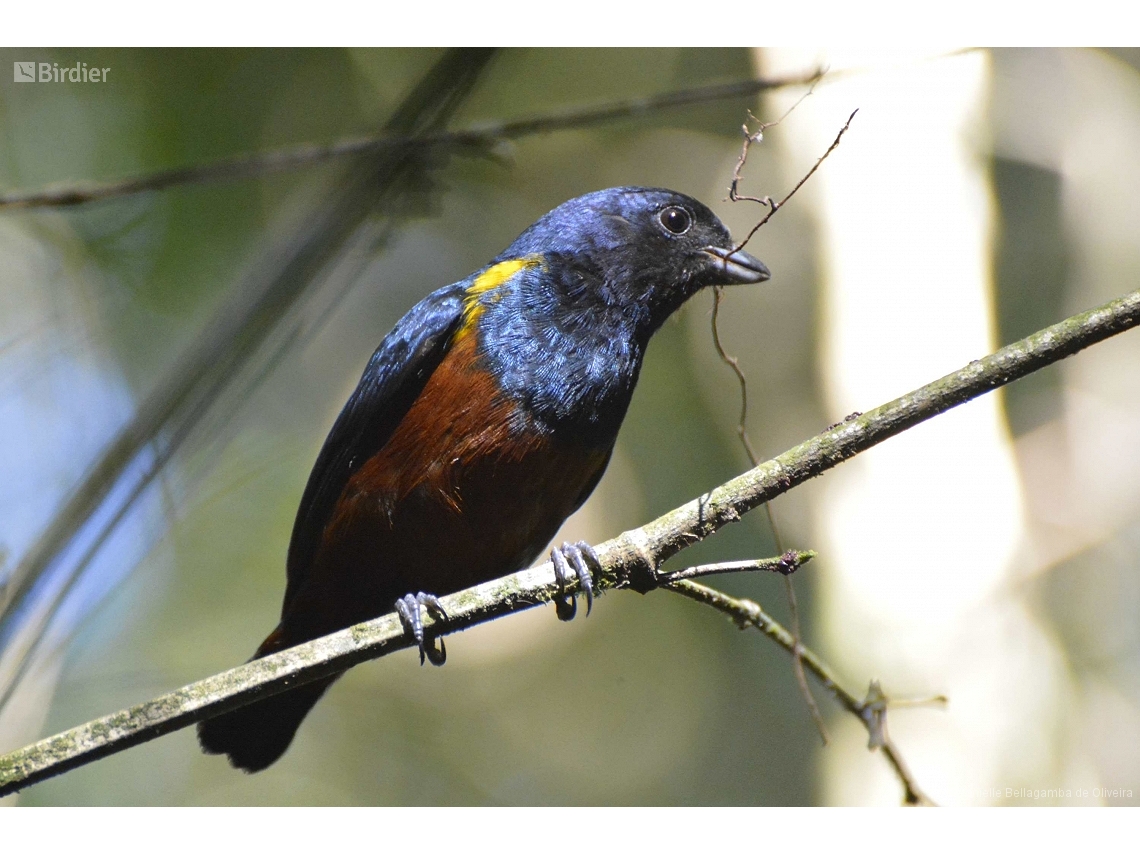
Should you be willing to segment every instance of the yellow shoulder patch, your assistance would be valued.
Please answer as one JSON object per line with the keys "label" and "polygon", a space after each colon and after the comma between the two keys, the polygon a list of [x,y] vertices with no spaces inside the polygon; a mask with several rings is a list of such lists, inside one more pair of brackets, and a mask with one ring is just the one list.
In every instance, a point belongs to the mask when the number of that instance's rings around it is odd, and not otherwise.
{"label": "yellow shoulder patch", "polygon": [[481,315],[486,309],[480,298],[485,294],[499,288],[523,269],[538,266],[541,262],[541,257],[536,255],[501,262],[492,266],[479,275],[468,288],[464,299],[463,322],[455,337],[458,339],[471,331]]}

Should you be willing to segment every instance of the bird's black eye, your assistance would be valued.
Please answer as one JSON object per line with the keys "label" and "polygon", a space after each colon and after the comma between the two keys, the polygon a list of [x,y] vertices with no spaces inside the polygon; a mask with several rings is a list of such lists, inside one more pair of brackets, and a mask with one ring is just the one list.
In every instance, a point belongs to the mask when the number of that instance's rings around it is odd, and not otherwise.
{"label": "bird's black eye", "polygon": [[690,228],[692,221],[690,214],[683,208],[676,206],[671,206],[662,210],[659,215],[659,219],[664,228],[673,234],[678,235],[684,234]]}

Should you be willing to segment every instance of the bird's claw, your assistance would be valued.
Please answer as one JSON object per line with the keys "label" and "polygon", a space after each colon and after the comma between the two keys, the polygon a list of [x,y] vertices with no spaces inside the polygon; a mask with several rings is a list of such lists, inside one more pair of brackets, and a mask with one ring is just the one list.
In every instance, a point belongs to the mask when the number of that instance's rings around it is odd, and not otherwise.
{"label": "bird's claw", "polygon": [[582,541],[575,543],[566,543],[551,550],[551,559],[559,588],[558,594],[555,598],[556,613],[559,620],[568,621],[573,619],[576,613],[576,593],[567,593],[566,588],[568,583],[576,579],[581,590],[586,596],[588,616],[592,608],[594,589],[591,567],[597,572],[601,573],[601,562],[593,547]]}
{"label": "bird's claw", "polygon": [[[442,638],[426,637],[421,614],[421,609],[429,614],[437,621],[448,620],[448,615],[435,595],[420,592],[416,594],[409,593],[395,602],[395,610],[406,631],[410,633],[417,643],[420,655],[421,667],[426,660],[437,666],[443,665],[446,660],[446,648]],[[434,644],[438,639],[438,648]]]}

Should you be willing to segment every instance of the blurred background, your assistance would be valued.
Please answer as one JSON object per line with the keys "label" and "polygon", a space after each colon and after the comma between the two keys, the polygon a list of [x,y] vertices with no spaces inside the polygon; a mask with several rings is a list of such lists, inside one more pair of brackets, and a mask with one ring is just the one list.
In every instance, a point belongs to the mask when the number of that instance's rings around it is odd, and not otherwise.
{"label": "blurred background", "polygon": [[[0,210],[0,753],[242,663],[278,619],[292,516],[320,444],[380,338],[421,297],[483,265],[540,215],[571,196],[620,183],[670,187],[703,199],[741,237],[760,216],[758,206],[725,201],[748,110],[772,121],[807,91],[803,86],[519,138],[487,155],[333,162],[236,181],[191,184],[74,207]],[[126,177],[301,144],[325,144],[390,128],[462,127],[713,83],[830,69],[811,95],[750,151],[742,192],[779,198],[806,172],[857,107],[849,134],[808,185],[748,245],[774,271],[771,283],[727,292],[720,332],[749,378],[749,434],[766,459],[858,409],[865,411],[1034,330],[1134,289],[1140,281],[1139,51],[1016,50],[939,53],[676,49],[508,50],[451,64],[442,50],[82,50],[0,49],[0,191]],[[949,707],[894,710],[890,730],[923,789],[944,804],[1138,804],[1140,792],[1140,334],[1129,333],[907,433],[776,502],[784,541],[821,554],[795,577],[806,638],[860,696],[874,677],[893,698],[949,695]],[[816,690],[833,742],[823,749],[782,650],[692,602],[658,591],[605,595],[589,618],[562,625],[545,606],[453,637],[446,668],[421,668],[410,651],[354,668],[317,706],[282,761],[253,777],[201,753],[188,728],[33,787],[1,804],[896,804],[902,790],[858,723]],[[655,336],[607,477],[558,539],[602,540],[641,524],[741,472],[748,464],[735,434],[740,392],[710,340],[711,294],[700,294]],[[672,566],[773,554],[775,549],[761,512],[673,560]],[[14,83],[5,69],[28,61],[110,68],[107,83]],[[756,576],[715,581],[788,619],[782,581]]]}

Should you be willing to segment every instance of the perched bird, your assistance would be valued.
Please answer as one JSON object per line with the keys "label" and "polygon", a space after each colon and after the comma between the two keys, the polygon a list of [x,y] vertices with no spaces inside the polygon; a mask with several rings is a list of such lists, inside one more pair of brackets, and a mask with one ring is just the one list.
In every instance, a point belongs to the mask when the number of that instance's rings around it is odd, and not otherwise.
{"label": "perched bird", "polygon": [[[396,609],[426,655],[439,665],[446,654],[423,638],[421,608],[443,616],[436,598],[524,568],[538,556],[563,522],[593,491],[606,467],[636,383],[650,337],[668,316],[705,285],[762,282],[771,276],[763,263],[734,246],[727,229],[707,207],[689,196],[663,189],[620,186],[571,199],[543,216],[483,269],[426,297],[401,319],[378,347],[321,449],[300,502],[288,551],[287,584],[280,623],[253,655],[265,656]],[[252,772],[266,768],[285,752],[302,720],[336,676],[283,692],[198,724],[199,739],[206,753],[227,753],[233,766]],[[576,576],[590,598],[592,549],[580,543],[550,553],[563,586]],[[561,619],[574,617],[575,599],[565,593],[556,604]]]}

